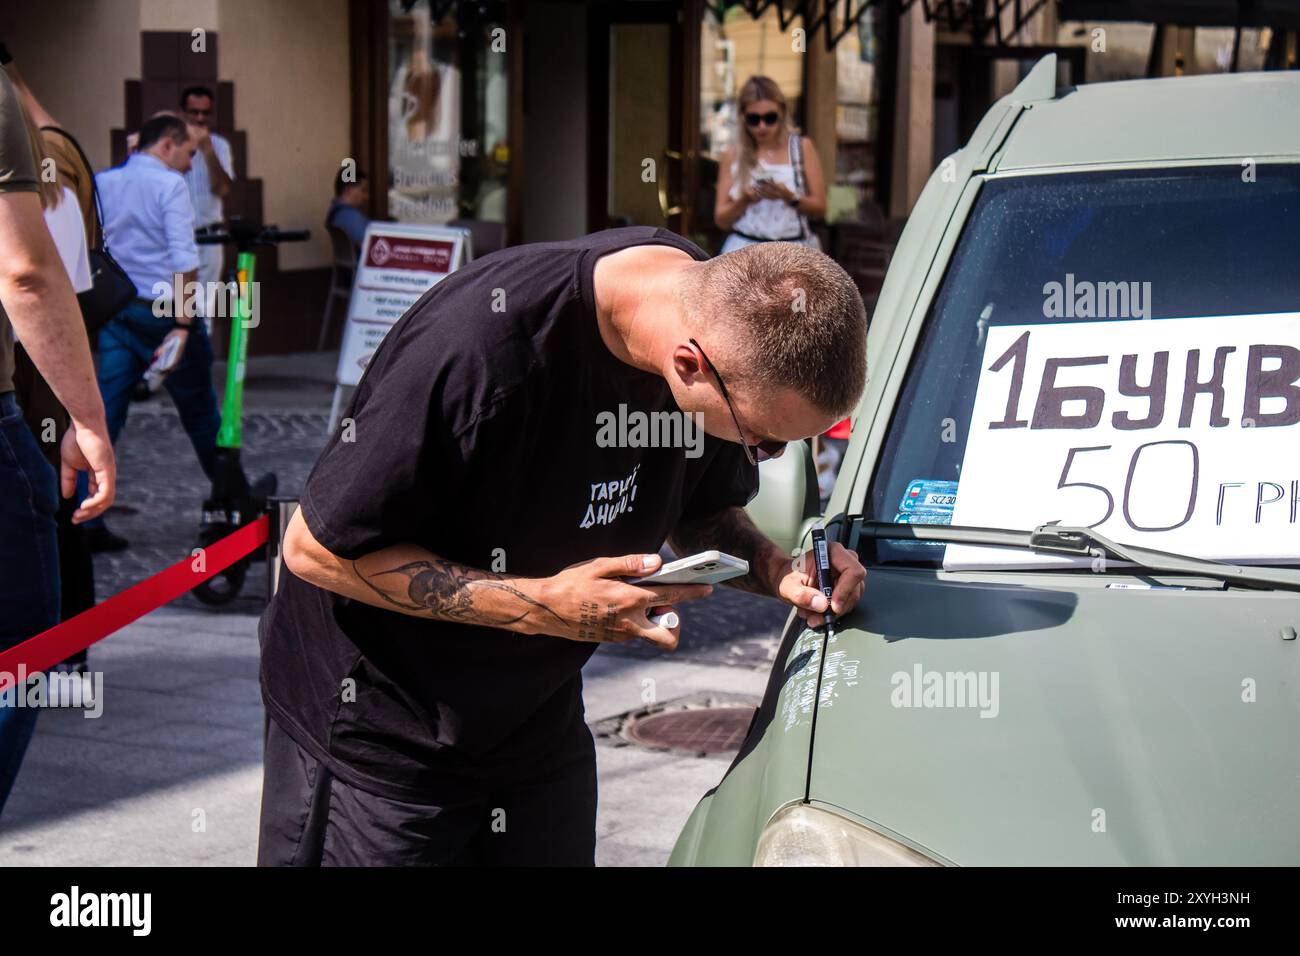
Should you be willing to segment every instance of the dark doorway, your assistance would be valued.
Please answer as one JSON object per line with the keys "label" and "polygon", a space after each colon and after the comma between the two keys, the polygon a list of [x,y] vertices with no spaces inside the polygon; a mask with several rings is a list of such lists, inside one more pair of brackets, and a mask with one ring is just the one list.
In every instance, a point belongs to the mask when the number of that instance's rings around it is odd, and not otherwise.
{"label": "dark doorway", "polygon": [[698,134],[698,1],[617,0],[590,5],[588,22],[590,98],[588,229],[592,231],[618,225],[658,225],[685,234],[692,217],[698,172],[694,167]]}

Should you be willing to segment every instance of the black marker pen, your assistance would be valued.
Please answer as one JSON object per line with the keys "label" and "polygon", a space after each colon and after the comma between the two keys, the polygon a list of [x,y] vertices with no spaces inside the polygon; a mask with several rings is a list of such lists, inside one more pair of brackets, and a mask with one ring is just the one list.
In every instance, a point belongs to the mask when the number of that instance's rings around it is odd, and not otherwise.
{"label": "black marker pen", "polygon": [[819,522],[813,528],[811,533],[818,586],[826,598],[827,602],[827,610],[825,614],[825,622],[828,636],[833,635],[832,625],[834,618],[830,604],[833,591],[833,586],[828,548],[824,528]]}

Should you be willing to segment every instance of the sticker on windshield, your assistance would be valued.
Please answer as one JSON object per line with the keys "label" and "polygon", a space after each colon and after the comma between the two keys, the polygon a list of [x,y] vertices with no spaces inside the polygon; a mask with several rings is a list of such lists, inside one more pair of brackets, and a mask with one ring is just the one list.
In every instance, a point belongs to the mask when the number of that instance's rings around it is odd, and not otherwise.
{"label": "sticker on windshield", "polygon": [[[1212,559],[1264,562],[1294,561],[1300,553],[1300,462],[1294,452],[1300,442],[1300,313],[995,326],[988,328],[969,424],[952,524],[1025,530],[1053,522],[1089,528],[1118,542]],[[945,566],[1075,564],[1092,559],[1030,554],[1022,549],[951,545],[945,553]]]}
{"label": "sticker on windshield", "polygon": [[[898,512],[893,520],[897,524],[928,525],[950,525],[952,521],[958,483],[953,481],[922,479],[914,479],[908,483],[900,502]],[[897,548],[921,548],[944,547],[943,542],[929,541],[892,541],[891,545]]]}
{"label": "sticker on windshield", "polygon": [[894,523],[905,524],[940,525],[950,525],[952,521],[952,511],[925,510],[901,511],[895,516]]}
{"label": "sticker on windshield", "polygon": [[[958,482],[938,480],[914,479],[908,485],[899,504],[899,512],[935,512],[951,514],[955,505],[958,486]],[[951,523],[949,522],[921,522],[914,523]]]}

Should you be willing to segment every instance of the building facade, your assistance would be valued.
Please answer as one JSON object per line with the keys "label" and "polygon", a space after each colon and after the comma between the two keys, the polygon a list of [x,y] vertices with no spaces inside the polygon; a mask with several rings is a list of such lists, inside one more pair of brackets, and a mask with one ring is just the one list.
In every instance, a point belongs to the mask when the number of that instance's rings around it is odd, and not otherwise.
{"label": "building facade", "polygon": [[34,90],[60,122],[78,135],[97,169],[124,159],[127,134],[157,110],[177,108],[180,89],[198,82],[216,90],[217,128],[235,147],[236,187],[226,214],[313,231],[312,241],[259,257],[268,328],[258,330],[255,352],[314,348],[333,254],[322,224],[335,174],[348,161],[370,174],[372,217],[414,222],[469,224],[479,253],[508,244],[564,238],[623,223],[664,225],[716,251],[723,237],[711,220],[719,154],[737,137],[736,94],[750,75],[777,79],[790,103],[796,124],[814,140],[830,187],[826,249],[837,254],[836,230],[854,224],[888,243],[937,163],[965,140],[984,111],[1048,51],[1058,53],[1062,84],[1235,69],[1296,68],[1300,4],[1207,0],[1129,4],[1096,0],[1049,2],[918,0],[744,0],[80,0],[46,0],[0,13],[0,31]]}

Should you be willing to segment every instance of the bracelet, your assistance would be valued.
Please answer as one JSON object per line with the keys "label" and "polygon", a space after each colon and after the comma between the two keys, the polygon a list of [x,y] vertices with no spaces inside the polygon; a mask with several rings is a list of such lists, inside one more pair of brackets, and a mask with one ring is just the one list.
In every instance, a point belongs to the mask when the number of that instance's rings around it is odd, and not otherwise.
{"label": "bracelet", "polygon": [[799,196],[787,201],[789,205],[793,208],[798,209],[799,204],[801,200]]}
{"label": "bracelet", "polygon": [[173,329],[183,329],[189,332],[193,327],[193,323],[181,323],[178,321],[173,320],[172,325]]}

